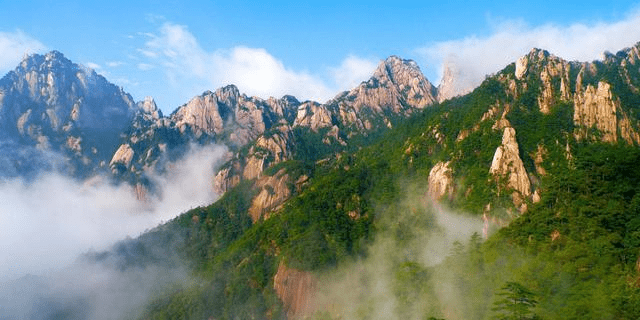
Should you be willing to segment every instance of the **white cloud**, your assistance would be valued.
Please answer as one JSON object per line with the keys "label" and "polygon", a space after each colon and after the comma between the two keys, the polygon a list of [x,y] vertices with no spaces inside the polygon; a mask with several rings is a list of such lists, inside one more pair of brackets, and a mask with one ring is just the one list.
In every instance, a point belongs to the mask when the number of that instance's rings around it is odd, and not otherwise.
{"label": "white cloud", "polygon": [[[532,27],[521,21],[505,21],[497,23],[493,26],[493,33],[487,37],[471,36],[461,39],[441,42],[418,49],[419,54],[426,60],[427,65],[441,65],[446,61],[455,64],[457,69],[464,72],[463,80],[474,86],[479,84],[487,74],[495,73],[527,53],[534,47],[544,49],[558,56],[568,60],[591,61],[600,58],[602,52],[607,51],[615,52],[619,50],[633,45],[640,40],[640,15],[635,13],[620,21],[611,23],[596,23],[589,25],[579,23],[566,26],[550,24]],[[443,67],[440,68],[437,80],[442,76]]]}
{"label": "white cloud", "polygon": [[371,76],[377,65],[377,61],[368,60],[351,55],[345,58],[340,66],[335,68],[330,68],[330,71],[334,78],[334,80],[338,87],[346,89],[355,87],[361,83],[361,82],[366,80]]}
{"label": "white cloud", "polygon": [[103,69],[102,68],[99,64],[91,62],[87,62],[89,63],[86,63],[87,67],[88,67],[96,71],[101,70],[99,69]]}
{"label": "white cloud", "polygon": [[239,46],[228,49],[220,49],[210,52],[203,49],[196,38],[188,31],[187,27],[166,22],[161,28],[158,35],[150,35],[144,47],[138,50],[143,56],[164,67],[166,75],[172,86],[177,87],[182,86],[185,90],[185,101],[193,95],[193,90],[203,91],[230,84],[236,84],[242,92],[265,98],[270,96],[279,97],[286,94],[291,94],[303,99],[325,101],[338,91],[333,89],[317,77],[306,72],[292,70],[264,49]]}
{"label": "white cloud", "polygon": [[113,68],[121,66],[125,64],[124,62],[120,61],[109,61],[105,63],[108,67]]}
{"label": "white cloud", "polygon": [[40,52],[47,49],[42,43],[26,34],[20,30],[16,30],[15,32],[0,32],[0,76],[3,75],[10,70],[14,69],[22,59],[25,54],[31,54]]}

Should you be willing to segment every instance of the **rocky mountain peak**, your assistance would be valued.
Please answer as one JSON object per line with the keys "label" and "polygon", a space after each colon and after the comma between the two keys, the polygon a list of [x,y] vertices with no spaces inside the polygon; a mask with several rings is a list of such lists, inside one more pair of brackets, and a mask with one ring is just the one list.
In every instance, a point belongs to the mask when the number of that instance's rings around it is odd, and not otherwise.
{"label": "rocky mountain peak", "polygon": [[153,97],[149,96],[148,96],[142,101],[138,102],[138,106],[141,112],[153,119],[158,119],[162,118],[162,112],[158,108]]}
{"label": "rocky mountain peak", "polygon": [[[402,59],[396,56],[391,56],[385,60],[381,61],[370,79],[347,93],[338,95],[333,101],[348,102],[356,113],[363,108],[372,109],[376,114],[386,109],[390,110],[394,113],[411,113],[413,108],[423,108],[434,103],[436,99],[436,88],[428,81],[414,61]],[[328,104],[334,103],[331,100]]]}
{"label": "rocky mountain peak", "polygon": [[40,70],[48,69],[49,70],[56,68],[65,67],[69,67],[74,64],[69,60],[61,53],[55,50],[42,55],[38,54],[26,55],[16,70],[17,74],[21,71]]}
{"label": "rocky mountain peak", "polygon": [[372,77],[381,80],[390,80],[395,84],[404,84],[407,76],[414,76],[420,78],[424,78],[420,69],[415,61],[401,58],[397,56],[393,55],[380,62]]}
{"label": "rocky mountain peak", "polygon": [[[0,79],[0,125],[4,142],[18,144],[26,148],[36,148],[40,150],[51,150],[61,152],[89,170],[95,170],[98,164],[106,160],[115,149],[113,145],[121,133],[130,123],[138,109],[131,96],[89,68],[73,63],[56,50],[43,55],[37,54],[25,56],[21,63],[13,70]],[[25,160],[16,155],[11,161],[18,163]],[[78,167],[72,170],[84,171]]]}
{"label": "rocky mountain peak", "polygon": [[[8,120],[12,122],[30,110],[35,113],[33,118],[40,118],[48,123],[54,131],[59,130],[66,125],[78,126],[93,129],[122,128],[130,119],[136,108],[131,96],[118,87],[112,84],[93,70],[69,61],[61,52],[53,51],[43,55],[36,54],[25,57],[19,66],[0,80],[0,86],[4,94],[2,110],[9,110],[10,114],[0,115],[0,119]],[[43,116],[39,117],[42,112]]]}
{"label": "rocky mountain peak", "polygon": [[227,86],[219,88],[216,90],[215,94],[219,101],[222,101],[228,104],[233,103],[238,100],[238,99],[241,95],[239,89],[234,85],[227,85]]}

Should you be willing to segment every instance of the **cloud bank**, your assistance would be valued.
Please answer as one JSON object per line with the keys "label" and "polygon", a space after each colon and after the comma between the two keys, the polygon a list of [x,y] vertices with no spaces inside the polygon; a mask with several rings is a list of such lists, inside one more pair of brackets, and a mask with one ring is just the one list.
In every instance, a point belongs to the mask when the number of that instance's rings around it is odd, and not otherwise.
{"label": "cloud bank", "polygon": [[185,158],[175,163],[167,175],[153,178],[161,185],[161,196],[145,202],[138,201],[131,187],[122,185],[116,186],[103,179],[80,183],[55,173],[50,173],[30,183],[17,179],[0,182],[0,224],[3,228],[0,239],[0,282],[31,274],[40,274],[66,266],[76,259],[79,254],[91,249],[103,250],[118,240],[137,236],[144,231],[172,218],[191,208],[213,202],[218,197],[212,192],[211,182],[216,168],[226,151],[225,147],[211,146],[200,148],[193,148]]}
{"label": "cloud bank", "polygon": [[640,39],[640,13],[635,12],[626,18],[620,21],[609,23],[595,23],[590,25],[579,23],[563,26],[552,24],[532,27],[519,20],[510,20],[493,23],[493,31],[489,36],[483,37],[473,35],[461,39],[439,42],[417,49],[418,55],[430,65],[438,66],[436,83],[440,82],[445,64],[453,64],[460,74],[458,81],[463,82],[459,87],[475,87],[484,79],[485,75],[495,73],[527,53],[533,48],[541,48],[567,60],[590,61],[599,59],[604,51],[614,52],[633,45]]}

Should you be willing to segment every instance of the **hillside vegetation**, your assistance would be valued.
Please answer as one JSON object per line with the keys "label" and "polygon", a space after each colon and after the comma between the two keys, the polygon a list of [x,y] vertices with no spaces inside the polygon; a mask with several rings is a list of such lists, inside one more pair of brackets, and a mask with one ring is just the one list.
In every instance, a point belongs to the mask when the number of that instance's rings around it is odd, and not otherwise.
{"label": "hillside vegetation", "polygon": [[[481,86],[468,95],[431,106],[349,142],[347,147],[320,141],[325,132],[302,128],[293,133],[300,150],[285,161],[273,161],[259,178],[242,180],[214,204],[190,211],[136,239],[127,253],[109,253],[122,258],[122,269],[160,262],[186,261],[197,282],[167,289],[138,313],[141,319],[272,319],[308,317],[322,319],[381,318],[456,319],[640,319],[640,157],[638,131],[639,72],[637,46],[593,63],[567,62],[538,49],[485,80]],[[257,193],[279,193],[258,183],[261,177],[286,177],[289,199],[254,220],[248,213]],[[459,229],[443,227],[442,218],[462,216],[494,231],[487,237],[461,225]],[[434,238],[460,232],[466,238],[440,246],[449,251],[435,259],[428,254]],[[434,166],[443,166],[443,194],[430,194]],[[355,285],[339,292],[341,281]]]}

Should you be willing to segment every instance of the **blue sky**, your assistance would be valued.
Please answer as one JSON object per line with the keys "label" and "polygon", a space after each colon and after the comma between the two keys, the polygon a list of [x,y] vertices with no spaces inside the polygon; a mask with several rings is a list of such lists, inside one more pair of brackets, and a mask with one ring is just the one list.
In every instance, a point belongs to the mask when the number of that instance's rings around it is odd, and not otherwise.
{"label": "blue sky", "polygon": [[459,70],[461,86],[474,86],[488,73],[495,72],[536,46],[571,60],[594,60],[603,50],[616,51],[640,41],[640,4],[636,1],[540,1],[502,1],[483,2],[455,1],[358,1],[354,2],[334,1],[111,1],[107,2],[65,1],[3,1],[0,16],[0,73],[4,74],[15,67],[26,52],[42,53],[56,49],[73,61],[93,68],[140,100],[149,95],[154,97],[162,110],[167,114],[194,96],[230,83],[236,84],[242,92],[266,98],[291,93],[303,100],[308,99],[323,101],[367,78],[381,59],[393,54],[416,60],[429,79],[437,85],[445,62]]}

